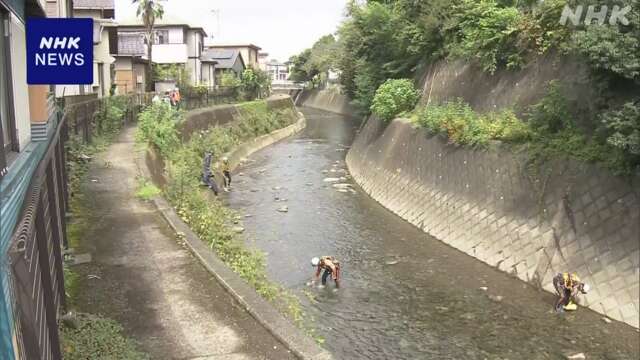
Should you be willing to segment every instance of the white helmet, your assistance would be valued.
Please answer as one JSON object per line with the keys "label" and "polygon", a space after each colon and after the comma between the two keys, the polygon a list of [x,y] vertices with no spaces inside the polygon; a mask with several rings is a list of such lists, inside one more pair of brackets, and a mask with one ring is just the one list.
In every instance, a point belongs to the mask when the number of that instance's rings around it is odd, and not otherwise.
{"label": "white helmet", "polygon": [[226,156],[221,159],[226,162],[227,160],[228,162],[228,156],[227,158]]}
{"label": "white helmet", "polygon": [[311,259],[311,265],[314,267],[318,266],[319,262],[320,264],[320,259],[317,257],[315,257]]}
{"label": "white helmet", "polygon": [[582,288],[582,292],[585,294],[589,292],[590,290],[590,286],[588,284],[584,283],[583,282]]}

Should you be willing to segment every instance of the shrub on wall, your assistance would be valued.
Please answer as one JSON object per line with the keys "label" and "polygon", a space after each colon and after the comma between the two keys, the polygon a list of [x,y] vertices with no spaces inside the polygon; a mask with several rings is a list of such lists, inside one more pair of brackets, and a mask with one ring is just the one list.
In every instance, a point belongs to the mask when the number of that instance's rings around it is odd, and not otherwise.
{"label": "shrub on wall", "polygon": [[516,7],[504,7],[494,0],[479,1],[475,0],[463,0],[459,5],[453,7],[453,13],[457,23],[456,34],[448,45],[450,55],[478,61],[485,72],[494,73],[499,67],[518,68],[522,65],[522,51],[518,46],[519,27],[523,19],[522,13]]}
{"label": "shrub on wall", "polygon": [[139,142],[154,144],[160,151],[163,157],[169,157],[171,153],[180,143],[176,126],[178,122],[182,119],[182,112],[176,110],[167,103],[157,103],[148,107],[138,115],[138,130],[136,134],[136,138]]}
{"label": "shrub on wall", "polygon": [[630,155],[636,157],[636,161],[640,155],[640,103],[626,103],[621,109],[608,112],[602,115],[602,120],[605,125],[612,133],[608,136],[607,141],[609,144],[624,151]]}
{"label": "shrub on wall", "polygon": [[390,79],[381,85],[376,91],[371,107],[371,111],[381,119],[389,121],[401,113],[413,110],[419,97],[419,93],[415,88],[411,80],[407,79]]}
{"label": "shrub on wall", "polygon": [[509,142],[518,142],[528,139],[531,135],[531,130],[525,123],[518,119],[512,111],[507,110],[500,112],[481,114],[476,112],[467,104],[459,100],[437,105],[428,105],[416,111],[418,123],[434,133],[445,134],[451,143],[462,145],[485,146],[492,140],[499,140]]}

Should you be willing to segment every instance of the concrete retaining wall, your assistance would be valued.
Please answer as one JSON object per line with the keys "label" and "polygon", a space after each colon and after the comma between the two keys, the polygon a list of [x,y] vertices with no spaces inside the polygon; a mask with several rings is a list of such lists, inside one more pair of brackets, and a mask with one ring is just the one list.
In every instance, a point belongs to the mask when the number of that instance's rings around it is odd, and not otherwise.
{"label": "concrete retaining wall", "polygon": [[356,108],[351,104],[349,99],[337,89],[333,88],[332,89],[320,90],[304,90],[297,99],[296,105],[301,106],[309,107],[352,116],[356,115],[358,112]]}
{"label": "concrete retaining wall", "polygon": [[[190,111],[185,115],[185,120],[179,125],[179,131],[184,141],[188,141],[193,133],[207,129],[213,126],[222,126],[239,119],[242,115],[241,106],[235,105],[219,105]],[[290,96],[281,94],[271,96],[266,100],[268,108],[273,110],[284,109],[294,109],[294,105]]]}
{"label": "concrete retaining wall", "polygon": [[640,178],[622,179],[594,166],[560,161],[536,169],[524,167],[524,160],[505,150],[482,151],[448,145],[444,139],[430,134],[399,118],[388,125],[371,117],[358,135],[347,156],[347,164],[354,179],[374,199],[409,222],[446,243],[497,268],[553,292],[551,280],[555,272],[576,271],[594,289],[581,298],[583,304],[614,319],[623,321],[635,327],[639,327],[640,239]]}
{"label": "concrete retaining wall", "polygon": [[[191,111],[186,114],[185,119],[179,126],[178,130],[183,141],[188,141],[193,133],[205,130],[215,126],[225,126],[241,119],[242,115],[241,104],[221,105]],[[240,157],[245,157],[256,151],[251,149],[260,149],[259,145],[265,147],[286,137],[290,136],[303,129],[306,124],[303,114],[297,113],[298,121],[292,125],[257,138],[247,143],[240,145],[232,154],[227,154],[232,169],[238,165],[236,153],[245,154]],[[167,179],[165,169],[165,163],[158,149],[150,145],[146,151],[144,159],[153,183],[163,189],[167,185]],[[286,95],[275,95],[266,100],[268,108],[274,110],[284,110],[289,109],[295,112],[295,107],[290,96]],[[218,171],[214,171],[214,178],[219,185],[223,183],[222,175]],[[212,169],[216,169],[220,165],[216,163],[212,165]]]}

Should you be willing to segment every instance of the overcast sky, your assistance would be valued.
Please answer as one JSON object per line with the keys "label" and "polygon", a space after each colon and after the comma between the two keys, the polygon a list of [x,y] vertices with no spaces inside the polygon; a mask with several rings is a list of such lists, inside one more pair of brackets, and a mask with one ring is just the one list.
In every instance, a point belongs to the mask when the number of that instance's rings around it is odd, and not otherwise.
{"label": "overcast sky", "polygon": [[[259,46],[273,58],[283,61],[309,47],[321,36],[335,32],[344,15],[344,10],[347,0],[167,0],[164,4],[166,14],[172,17],[182,19],[192,25],[202,27],[215,39],[208,39],[208,43],[224,44],[237,43],[252,43]],[[135,18],[135,7],[130,0],[116,0],[116,20]],[[217,23],[217,15],[212,11],[219,11],[220,24]]]}

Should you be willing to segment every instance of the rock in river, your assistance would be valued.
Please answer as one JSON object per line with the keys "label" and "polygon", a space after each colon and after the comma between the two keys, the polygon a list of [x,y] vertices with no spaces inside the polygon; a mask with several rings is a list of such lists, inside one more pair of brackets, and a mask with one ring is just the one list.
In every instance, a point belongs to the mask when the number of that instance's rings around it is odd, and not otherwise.
{"label": "rock in river", "polygon": [[245,231],[245,229],[243,227],[239,226],[234,226],[232,229],[233,232],[237,233],[241,233]]}
{"label": "rock in river", "polygon": [[326,178],[323,180],[324,182],[333,183],[341,181],[341,179],[339,178],[334,178],[328,177],[330,178]]}
{"label": "rock in river", "polygon": [[340,183],[339,184],[335,184],[331,185],[335,188],[340,189],[347,189],[351,187],[351,185],[346,183]]}
{"label": "rock in river", "polygon": [[586,359],[586,357],[584,353],[576,353],[578,354],[568,355],[567,354],[566,359],[571,360],[577,360]]}

